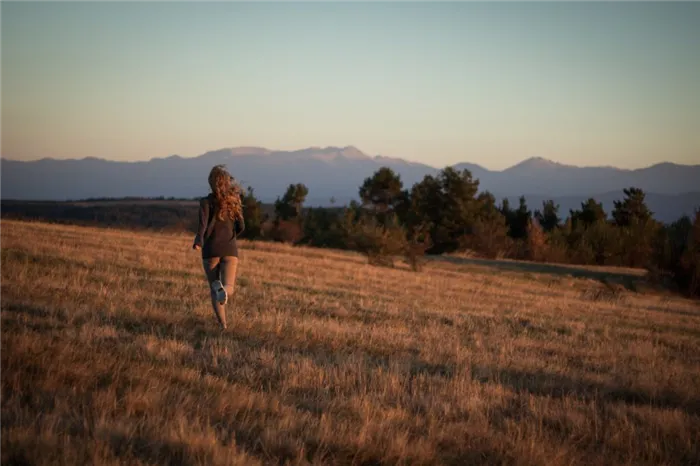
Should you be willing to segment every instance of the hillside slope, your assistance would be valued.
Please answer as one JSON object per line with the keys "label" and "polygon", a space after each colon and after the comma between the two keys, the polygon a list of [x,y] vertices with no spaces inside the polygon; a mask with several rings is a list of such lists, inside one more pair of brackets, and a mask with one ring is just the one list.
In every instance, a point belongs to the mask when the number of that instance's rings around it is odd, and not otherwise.
{"label": "hillside slope", "polygon": [[128,232],[2,220],[2,464],[12,464],[322,464],[535,464],[539,465],[688,464],[697,459],[700,446],[700,308],[690,301],[607,288],[594,279],[576,278],[561,270],[540,274],[458,261],[432,261],[423,273],[372,268],[354,254],[263,244],[242,244],[238,291],[228,313],[229,331],[219,332],[212,314],[198,254],[190,249],[191,236]]}

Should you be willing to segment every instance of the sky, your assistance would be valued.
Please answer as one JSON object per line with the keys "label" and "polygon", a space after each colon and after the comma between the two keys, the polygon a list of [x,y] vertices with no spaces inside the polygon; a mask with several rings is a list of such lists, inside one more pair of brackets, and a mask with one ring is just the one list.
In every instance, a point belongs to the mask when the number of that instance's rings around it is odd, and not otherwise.
{"label": "sky", "polygon": [[287,151],[314,146],[355,146],[367,154],[404,158],[438,167],[468,161],[492,169],[503,169],[531,156],[579,166],[608,165],[633,169],[664,161],[687,164],[700,163],[700,2],[346,2],[1,2],[2,157],[19,160],[96,157],[128,162],[178,154],[187,157],[226,147],[254,146]]}

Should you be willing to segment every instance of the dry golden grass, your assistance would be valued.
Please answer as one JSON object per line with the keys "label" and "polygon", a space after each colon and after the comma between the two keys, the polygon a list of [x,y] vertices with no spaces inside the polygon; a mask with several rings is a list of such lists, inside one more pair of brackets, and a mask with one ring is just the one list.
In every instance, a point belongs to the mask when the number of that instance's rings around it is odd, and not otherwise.
{"label": "dry golden grass", "polygon": [[228,310],[229,331],[219,331],[212,313],[198,253],[190,249],[192,237],[7,221],[2,221],[2,464],[504,464],[537,465],[654,464],[698,464],[700,449],[700,309],[697,303],[674,297],[639,293],[603,285],[594,278],[577,278],[557,270],[524,271],[459,260],[434,260],[418,275],[404,266],[394,269],[373,268],[355,254],[268,244],[242,244],[237,295]]}

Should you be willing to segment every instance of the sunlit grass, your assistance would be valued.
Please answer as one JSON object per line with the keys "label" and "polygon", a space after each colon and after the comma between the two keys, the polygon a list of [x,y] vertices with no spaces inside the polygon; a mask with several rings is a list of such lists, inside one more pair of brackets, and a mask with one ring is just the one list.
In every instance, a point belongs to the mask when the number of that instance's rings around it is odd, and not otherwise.
{"label": "sunlit grass", "polygon": [[599,275],[553,268],[519,268],[464,259],[431,260],[423,272],[415,273],[402,263],[395,269],[370,267],[359,254],[242,241],[237,294],[228,311],[229,330],[221,332],[211,311],[198,253],[190,249],[192,237],[4,221],[2,227],[2,464],[476,464],[696,464],[700,454],[700,309],[697,303],[666,295],[639,293],[602,284]]}

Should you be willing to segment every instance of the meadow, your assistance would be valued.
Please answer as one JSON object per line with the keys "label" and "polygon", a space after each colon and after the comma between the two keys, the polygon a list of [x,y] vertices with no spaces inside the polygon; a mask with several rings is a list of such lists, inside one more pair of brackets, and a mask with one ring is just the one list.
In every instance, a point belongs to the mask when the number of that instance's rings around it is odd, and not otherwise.
{"label": "meadow", "polygon": [[236,295],[228,306],[228,331],[219,330],[211,309],[199,254],[191,249],[191,235],[1,220],[1,304],[2,464],[187,465],[348,464],[668,465],[700,464],[700,303],[644,287],[642,271],[602,270],[453,258],[431,259],[419,274],[400,262],[395,269],[369,266],[365,258],[354,253],[242,241]]}

